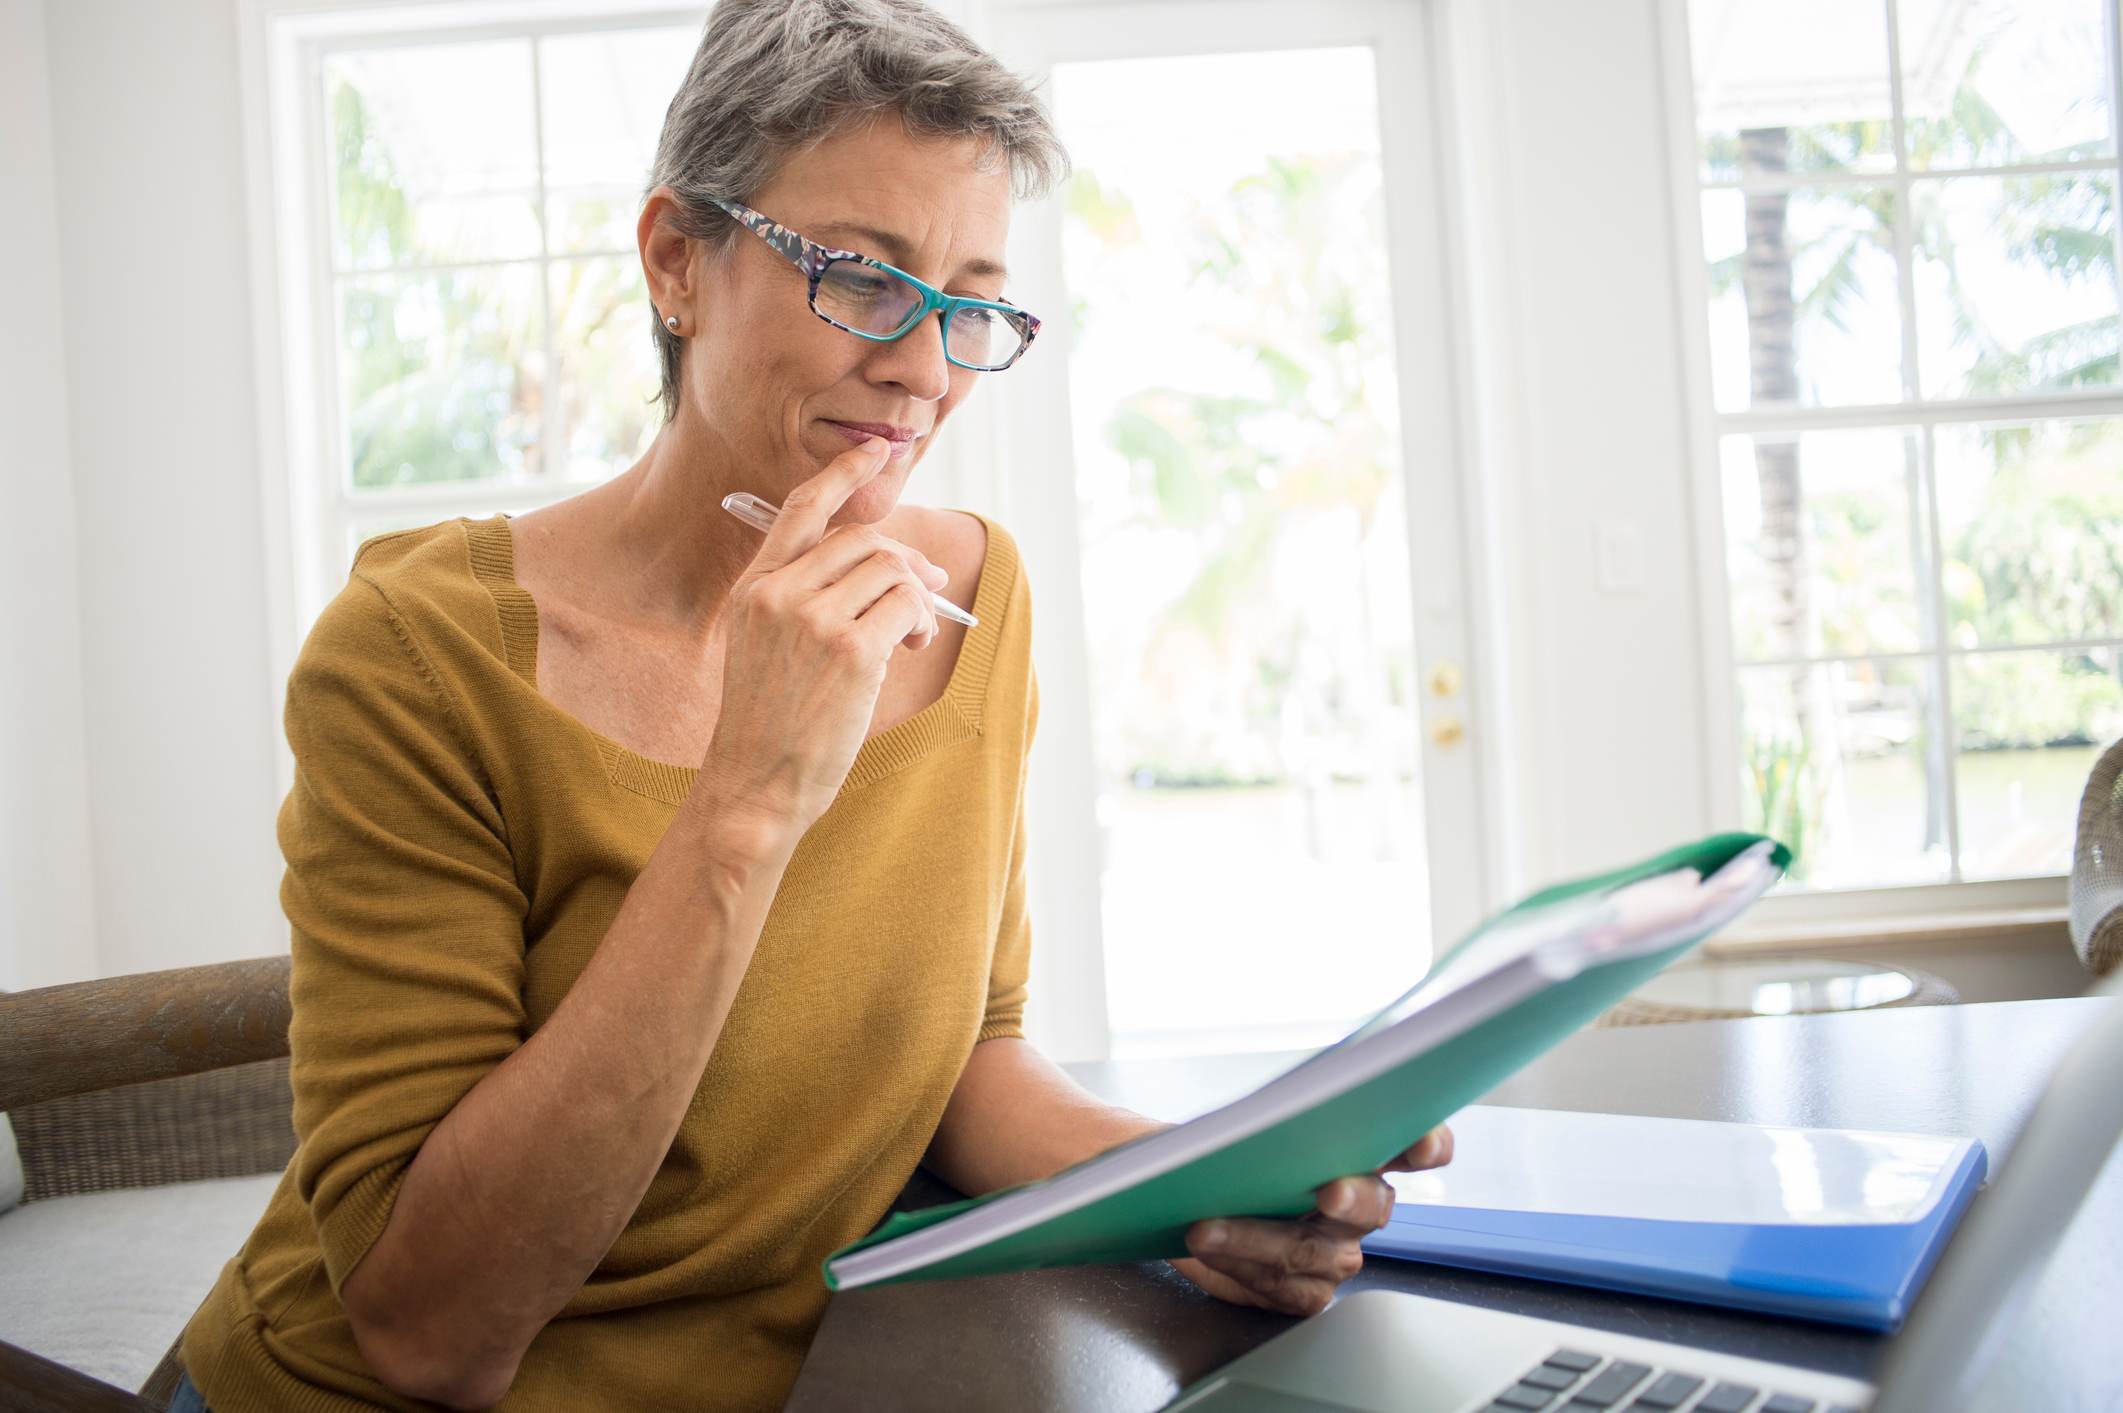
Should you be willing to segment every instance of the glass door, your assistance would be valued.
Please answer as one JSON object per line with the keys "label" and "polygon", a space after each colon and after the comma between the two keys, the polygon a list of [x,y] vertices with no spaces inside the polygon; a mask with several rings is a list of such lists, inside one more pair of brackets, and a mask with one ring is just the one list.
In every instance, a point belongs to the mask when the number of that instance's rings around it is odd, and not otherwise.
{"label": "glass door", "polygon": [[1478,847],[1451,468],[1442,365],[1439,262],[1402,225],[1431,228],[1428,129],[1420,104],[1381,104],[1381,73],[1426,73],[1408,8],[1360,5],[1284,10],[1249,36],[1247,6],[1220,6],[1213,44],[1197,31],[1200,4],[1130,5],[1122,28],[1104,7],[1059,5],[1001,13],[1006,59],[1039,72],[1075,171],[1044,212],[1042,304],[1064,328],[1040,375],[1065,407],[1052,477],[1080,580],[1084,700],[1068,704],[1052,677],[1042,683],[1049,713],[1078,709],[1087,719],[1105,1005],[1117,1055],[1295,1047],[1329,1041],[1413,982],[1428,966],[1441,924],[1458,929],[1480,906],[1465,851]]}

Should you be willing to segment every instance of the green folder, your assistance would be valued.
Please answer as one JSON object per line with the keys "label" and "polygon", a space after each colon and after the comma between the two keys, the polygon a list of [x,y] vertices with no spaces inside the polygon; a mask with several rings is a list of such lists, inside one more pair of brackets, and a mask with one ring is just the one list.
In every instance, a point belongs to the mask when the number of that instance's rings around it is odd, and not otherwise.
{"label": "green folder", "polygon": [[873,1233],[829,1255],[823,1266],[828,1289],[1104,1262],[1133,1262],[1187,1255],[1184,1234],[1196,1221],[1221,1215],[1293,1219],[1314,1210],[1317,1188],[1342,1175],[1374,1171],[1722,927],[1776,881],[1791,858],[1785,846],[1759,835],[1725,832],[1610,873],[1546,888],[1484,923],[1436,962],[1420,983],[1345,1037],[1233,1103],[1179,1126],[1129,1141],[1050,1177],[963,1201],[889,1216]]}

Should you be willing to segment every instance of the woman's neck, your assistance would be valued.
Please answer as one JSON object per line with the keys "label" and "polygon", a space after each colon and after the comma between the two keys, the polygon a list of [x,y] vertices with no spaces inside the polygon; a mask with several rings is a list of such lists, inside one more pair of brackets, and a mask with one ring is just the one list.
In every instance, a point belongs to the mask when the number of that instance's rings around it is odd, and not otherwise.
{"label": "woman's neck", "polygon": [[733,587],[760,547],[761,535],[720,507],[725,494],[746,488],[732,469],[733,459],[697,425],[682,417],[662,430],[643,457],[629,470],[576,499],[582,519],[571,528],[583,569],[578,601],[603,616],[704,641],[716,635]]}

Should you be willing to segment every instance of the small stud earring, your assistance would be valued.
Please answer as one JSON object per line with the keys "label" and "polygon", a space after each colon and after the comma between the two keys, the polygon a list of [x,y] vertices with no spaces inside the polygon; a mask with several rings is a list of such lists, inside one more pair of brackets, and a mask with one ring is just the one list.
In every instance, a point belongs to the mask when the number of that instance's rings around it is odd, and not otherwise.
{"label": "small stud earring", "polygon": [[675,333],[679,325],[679,318],[675,315],[670,315],[665,318],[664,322],[667,328]]}

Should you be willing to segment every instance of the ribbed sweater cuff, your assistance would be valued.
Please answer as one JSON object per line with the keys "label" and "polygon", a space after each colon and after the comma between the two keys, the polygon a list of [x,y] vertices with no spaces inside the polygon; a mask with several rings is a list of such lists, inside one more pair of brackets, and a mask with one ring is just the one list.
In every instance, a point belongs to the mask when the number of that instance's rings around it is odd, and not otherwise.
{"label": "ribbed sweater cuff", "polygon": [[204,1391],[215,1413],[375,1413],[376,1408],[407,1408],[433,1406],[399,1401],[383,1404],[354,1399],[298,1380],[281,1366],[264,1344],[261,1334],[261,1318],[254,1316],[241,1323],[230,1336],[230,1363],[258,1376],[258,1380]]}
{"label": "ribbed sweater cuff", "polygon": [[389,1218],[409,1163],[400,1160],[378,1168],[361,1177],[322,1217],[318,1224],[320,1245],[334,1296],[340,1295],[344,1281],[381,1234]]}

